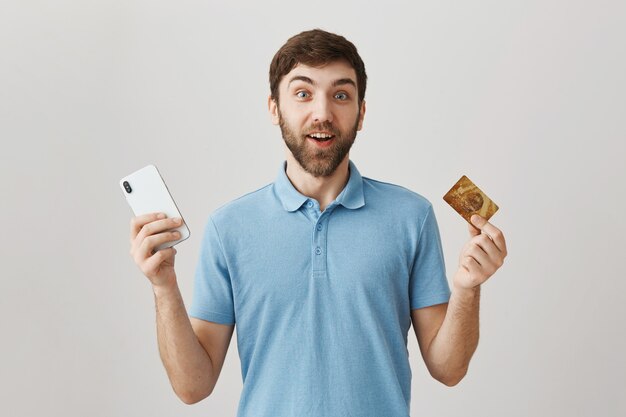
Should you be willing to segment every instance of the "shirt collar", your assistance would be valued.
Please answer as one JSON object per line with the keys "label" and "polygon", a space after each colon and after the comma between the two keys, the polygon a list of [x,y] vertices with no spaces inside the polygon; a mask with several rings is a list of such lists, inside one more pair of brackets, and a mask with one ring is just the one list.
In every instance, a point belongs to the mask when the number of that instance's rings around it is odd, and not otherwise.
{"label": "shirt collar", "polygon": [[[309,198],[297,191],[287,176],[286,171],[287,161],[282,161],[277,178],[274,184],[274,189],[277,196],[281,202],[284,209],[291,212],[298,210]],[[340,204],[349,209],[356,209],[365,205],[363,191],[363,181],[360,173],[353,162],[349,159],[349,180],[344,188],[335,200],[336,204]]]}

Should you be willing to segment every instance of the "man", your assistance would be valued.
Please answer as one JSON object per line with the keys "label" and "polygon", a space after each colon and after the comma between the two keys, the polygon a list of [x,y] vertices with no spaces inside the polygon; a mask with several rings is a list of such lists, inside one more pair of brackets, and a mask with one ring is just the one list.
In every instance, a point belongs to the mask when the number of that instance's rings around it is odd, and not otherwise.
{"label": "man", "polygon": [[494,226],[478,217],[470,228],[470,238],[461,253],[452,288],[448,287],[439,232],[432,206],[425,198],[403,187],[362,177],[348,154],[365,117],[366,68],[353,44],[341,36],[313,29],[292,37],[276,54],[270,66],[270,94],[268,106],[273,124],[279,125],[286,145],[286,157],[274,182],[216,209],[208,219],[196,273],[193,300],[188,317],[177,284],[174,268],[175,248],[153,252],[154,246],[178,237],[166,231],[179,223],[153,214],[136,217],[131,223],[131,255],[152,283],[157,307],[157,329],[160,354],[175,392],[187,404],[198,402],[212,393],[220,373],[236,322],[243,383],[238,416],[352,416],[409,416],[411,375],[407,347],[407,334],[412,322],[424,362],[433,377],[451,387],[463,379],[478,341],[478,314],[480,287],[502,264],[507,252],[503,234]]}

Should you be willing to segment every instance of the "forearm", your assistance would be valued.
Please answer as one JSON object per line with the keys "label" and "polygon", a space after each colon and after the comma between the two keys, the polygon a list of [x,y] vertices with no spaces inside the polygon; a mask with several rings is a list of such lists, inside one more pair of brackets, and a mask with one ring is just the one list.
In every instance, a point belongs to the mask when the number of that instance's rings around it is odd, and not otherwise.
{"label": "forearm", "polygon": [[437,334],[433,339],[427,351],[426,357],[429,370],[434,377],[447,385],[454,385],[460,381],[466,373],[471,359],[477,347],[479,336],[479,315],[480,285],[470,290],[453,287],[445,318]]}
{"label": "forearm", "polygon": [[213,371],[210,357],[200,343],[194,332],[182,299],[178,285],[167,288],[153,288],[156,307],[158,345],[161,359],[166,369],[171,385],[178,396],[186,403],[191,403],[209,395],[215,385]]}

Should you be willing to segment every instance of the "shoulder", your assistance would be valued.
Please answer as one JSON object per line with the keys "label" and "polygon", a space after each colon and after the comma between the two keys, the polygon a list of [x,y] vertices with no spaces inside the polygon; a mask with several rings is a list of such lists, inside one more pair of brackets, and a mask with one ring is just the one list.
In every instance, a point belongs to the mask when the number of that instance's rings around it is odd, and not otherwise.
{"label": "shoulder", "polygon": [[420,194],[403,186],[396,184],[373,179],[368,177],[363,177],[363,187],[366,204],[372,203],[376,205],[387,207],[392,207],[397,210],[412,213],[423,213],[425,216],[432,208],[432,204],[427,198]]}
{"label": "shoulder", "polygon": [[264,207],[271,203],[271,190],[272,182],[256,190],[247,193],[218,207],[211,213],[210,218],[216,225],[223,225],[233,221],[239,221],[255,217],[260,211]]}

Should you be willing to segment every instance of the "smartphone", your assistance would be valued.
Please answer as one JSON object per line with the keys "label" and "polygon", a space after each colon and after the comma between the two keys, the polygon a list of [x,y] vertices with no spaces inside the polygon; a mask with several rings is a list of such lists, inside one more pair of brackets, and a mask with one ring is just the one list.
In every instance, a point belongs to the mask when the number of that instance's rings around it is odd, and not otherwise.
{"label": "smartphone", "polygon": [[176,230],[180,232],[181,238],[175,241],[166,242],[155,247],[155,251],[171,247],[189,238],[190,232],[165,183],[156,166],[151,164],[121,179],[119,183],[128,203],[136,216],[148,213],[158,212],[163,213],[169,218],[178,217],[182,219],[181,226],[167,230],[172,231]]}

